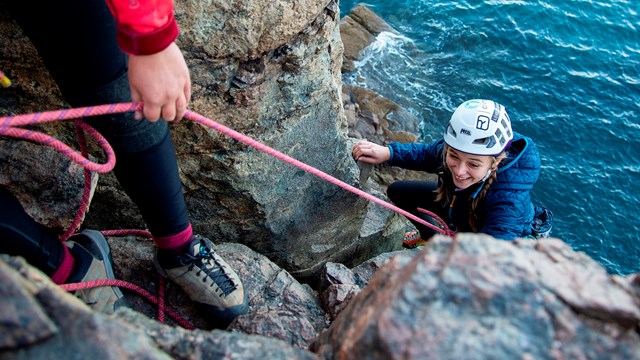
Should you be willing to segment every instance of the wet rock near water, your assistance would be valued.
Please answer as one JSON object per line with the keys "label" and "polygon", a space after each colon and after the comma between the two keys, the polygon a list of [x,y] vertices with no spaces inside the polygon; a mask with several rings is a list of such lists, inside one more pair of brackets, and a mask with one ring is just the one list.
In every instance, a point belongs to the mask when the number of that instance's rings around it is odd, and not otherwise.
{"label": "wet rock near water", "polygon": [[396,33],[398,32],[393,28],[364,4],[358,4],[353,8],[351,12],[343,17],[340,22],[340,34],[344,47],[344,58],[341,70],[344,73],[355,71],[354,61],[359,60],[361,52],[369,45],[374,42],[377,35],[384,31]]}

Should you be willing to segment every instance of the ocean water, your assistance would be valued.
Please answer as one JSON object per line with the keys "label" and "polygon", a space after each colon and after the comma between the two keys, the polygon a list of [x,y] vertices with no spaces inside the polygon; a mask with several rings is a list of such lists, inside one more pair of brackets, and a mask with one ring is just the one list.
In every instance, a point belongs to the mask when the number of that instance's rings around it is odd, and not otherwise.
{"label": "ocean water", "polygon": [[[438,1],[432,0],[371,0],[364,3],[400,33],[384,33],[367,49],[354,74],[346,75],[343,82],[364,86],[400,104],[421,119],[419,135],[424,142],[439,138],[453,110],[466,99],[485,98],[495,100],[506,106],[515,130],[533,138],[540,150],[543,164],[541,175],[532,193],[534,201],[551,208],[555,220],[552,236],[562,239],[576,250],[586,253],[605,267],[609,273],[626,275],[640,271],[640,0],[564,0],[560,1],[516,0]],[[340,1],[341,16],[348,14],[358,1]]]}

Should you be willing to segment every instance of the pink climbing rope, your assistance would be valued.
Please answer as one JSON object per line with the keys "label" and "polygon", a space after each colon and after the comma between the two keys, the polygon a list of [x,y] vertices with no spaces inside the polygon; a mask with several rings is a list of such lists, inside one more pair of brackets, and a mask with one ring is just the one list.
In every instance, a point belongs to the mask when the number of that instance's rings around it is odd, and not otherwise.
{"label": "pink climbing rope", "polygon": [[[75,119],[82,117],[110,114],[142,110],[142,103],[130,102],[44,112],[4,117],[0,118],[0,135],[15,137],[35,141],[51,147],[68,156],[74,161],[90,171],[107,172],[111,170],[115,164],[115,157],[111,148],[107,141],[94,129],[85,124],[90,130],[84,129],[98,141],[108,157],[107,163],[102,165],[93,163],[61,142],[45,134],[24,130],[17,127],[34,124],[59,120]],[[442,227],[434,225],[394,205],[369,194],[342,181],[324,172],[282,153],[247,136],[192,111],[187,111],[184,117],[215,130],[236,140],[288,163],[342,188],[377,204],[387,208],[445,235],[453,236],[455,234],[440,217],[433,213],[423,209],[418,210],[434,218]]]}
{"label": "pink climbing rope", "polygon": [[442,234],[453,236],[455,233],[448,229],[447,224],[439,217],[435,214],[424,209],[418,209],[419,211],[427,214],[433,217],[443,228],[434,225],[396,206],[367,193],[336,178],[318,169],[304,163],[278,151],[249,137],[192,111],[185,112],[185,118],[192,120],[217,131],[249,146],[299,168],[333,184],[373,202],[403,215]]}
{"label": "pink climbing rope", "polygon": [[181,317],[178,313],[171,309],[164,307],[164,297],[163,299],[164,292],[162,291],[157,297],[145,290],[133,284],[122,280],[110,279],[101,279],[78,283],[71,283],[59,285],[65,290],[70,292],[89,288],[107,286],[114,286],[134,291],[140,294],[152,303],[159,305],[159,309],[162,309],[162,318],[159,317],[159,321],[162,322],[165,320],[163,316],[165,312],[174,320],[179,324],[186,329],[192,330],[196,328],[185,319]]}
{"label": "pink climbing rope", "polygon": [[94,137],[105,153],[107,157],[106,163],[100,164],[91,161],[81,154],[60,141],[49,135],[35,131],[21,128],[23,126],[32,125],[40,123],[62,120],[75,119],[86,117],[139,110],[143,109],[141,103],[121,103],[119,104],[106,105],[42,112],[22,115],[8,116],[0,118],[0,136],[5,136],[27,140],[39,143],[43,145],[51,147],[60,153],[66,156],[87,170],[102,173],[106,173],[112,170],[115,165],[115,155],[112,148],[105,138],[90,126],[83,122],[77,122],[77,125],[87,132],[90,136]]}

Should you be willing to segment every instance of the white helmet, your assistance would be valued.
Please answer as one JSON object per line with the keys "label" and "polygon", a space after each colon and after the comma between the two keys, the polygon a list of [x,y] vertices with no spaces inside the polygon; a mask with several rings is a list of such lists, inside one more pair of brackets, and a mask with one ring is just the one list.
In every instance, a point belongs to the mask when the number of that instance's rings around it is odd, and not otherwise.
{"label": "white helmet", "polygon": [[510,119],[504,107],[496,102],[488,100],[473,99],[465,102],[458,107],[453,114],[447,126],[444,136],[444,141],[450,146],[456,150],[475,155],[488,155],[495,156],[500,154],[509,146],[513,136]]}

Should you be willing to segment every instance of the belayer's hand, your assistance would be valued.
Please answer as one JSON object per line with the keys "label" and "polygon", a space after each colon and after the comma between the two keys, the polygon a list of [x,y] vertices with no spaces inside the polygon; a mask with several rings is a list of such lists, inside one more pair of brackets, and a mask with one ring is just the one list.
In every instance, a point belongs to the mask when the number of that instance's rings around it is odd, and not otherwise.
{"label": "belayer's hand", "polygon": [[390,159],[390,151],[388,147],[379,145],[368,141],[363,141],[355,144],[352,150],[352,155],[355,160],[371,164],[377,164],[381,163]]}
{"label": "belayer's hand", "polygon": [[147,55],[130,55],[129,60],[129,81],[131,89],[131,95],[133,102],[143,102],[143,113],[136,112],[135,118],[140,120],[143,116],[150,121],[156,121],[161,118],[167,121],[176,121],[182,119],[187,109],[191,95],[191,84],[189,71],[181,51],[177,44],[173,43],[158,53]]}

